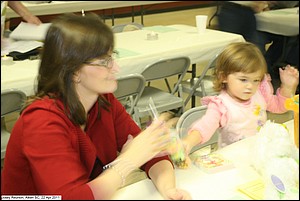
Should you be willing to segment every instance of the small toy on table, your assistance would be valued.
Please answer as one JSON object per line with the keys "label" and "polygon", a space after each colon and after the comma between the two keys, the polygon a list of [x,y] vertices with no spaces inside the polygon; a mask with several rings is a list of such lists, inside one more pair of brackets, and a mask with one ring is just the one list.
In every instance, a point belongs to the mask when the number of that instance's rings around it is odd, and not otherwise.
{"label": "small toy on table", "polygon": [[221,171],[230,169],[234,167],[234,164],[230,161],[225,158],[220,154],[216,153],[208,153],[210,154],[197,156],[193,158],[193,161],[196,166],[207,173],[215,173]]}
{"label": "small toy on table", "polygon": [[[170,129],[169,131],[171,139],[171,142],[168,148],[168,151],[173,154],[171,154],[171,158],[176,167],[181,168],[179,169],[184,169],[188,167],[188,163],[186,162],[185,151],[182,143],[178,136],[178,132],[177,134],[176,130]],[[153,99],[150,96],[149,101],[149,106],[151,113],[152,118],[157,120],[159,115],[154,103]]]}
{"label": "small toy on table", "polygon": [[285,108],[294,112],[294,141],[295,145],[299,148],[299,93],[291,98],[286,99],[285,104]]}
{"label": "small toy on table", "polygon": [[189,167],[189,164],[187,163],[187,159],[185,155],[185,150],[183,145],[181,141],[178,136],[178,133],[174,130],[171,129],[170,132],[172,140],[170,145],[169,146],[169,150],[172,154],[171,153],[171,158],[173,162],[176,166],[177,167],[181,169],[185,169]]}

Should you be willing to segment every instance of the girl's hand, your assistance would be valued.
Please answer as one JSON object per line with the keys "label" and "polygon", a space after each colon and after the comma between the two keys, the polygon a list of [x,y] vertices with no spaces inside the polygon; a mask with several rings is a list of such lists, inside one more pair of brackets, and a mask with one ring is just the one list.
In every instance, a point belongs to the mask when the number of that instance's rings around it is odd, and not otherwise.
{"label": "girl's hand", "polygon": [[290,66],[290,65],[285,66],[287,67],[281,68],[279,70],[280,77],[281,83],[280,90],[280,94],[285,97],[289,98],[294,95],[295,95],[296,90],[299,83],[299,73],[298,69],[295,68]]}
{"label": "girl's hand", "polygon": [[280,79],[282,84],[286,87],[295,88],[296,88],[299,83],[299,73],[298,69],[293,67],[289,65],[288,65],[285,67],[279,68]]}
{"label": "girl's hand", "polygon": [[181,142],[184,148],[185,152],[186,164],[187,162],[189,168],[192,162],[189,156],[189,155],[191,151],[192,147],[190,147],[190,146],[185,140],[181,140]]}

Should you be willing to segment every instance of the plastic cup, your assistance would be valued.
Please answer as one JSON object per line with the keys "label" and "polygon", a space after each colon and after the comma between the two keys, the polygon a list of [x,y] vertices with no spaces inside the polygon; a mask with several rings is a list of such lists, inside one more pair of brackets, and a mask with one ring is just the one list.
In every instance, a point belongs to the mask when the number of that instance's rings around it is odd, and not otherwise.
{"label": "plastic cup", "polygon": [[204,33],[206,29],[207,19],[207,15],[197,15],[196,18],[196,26],[198,30],[198,33]]}

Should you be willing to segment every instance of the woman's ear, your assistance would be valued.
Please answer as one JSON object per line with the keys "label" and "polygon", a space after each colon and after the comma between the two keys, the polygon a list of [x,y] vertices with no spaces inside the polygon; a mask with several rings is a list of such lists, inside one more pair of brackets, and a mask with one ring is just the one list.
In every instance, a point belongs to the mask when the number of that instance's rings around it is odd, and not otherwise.
{"label": "woman's ear", "polygon": [[76,83],[80,83],[81,81],[80,77],[80,73],[81,72],[77,71],[73,73],[73,82]]}

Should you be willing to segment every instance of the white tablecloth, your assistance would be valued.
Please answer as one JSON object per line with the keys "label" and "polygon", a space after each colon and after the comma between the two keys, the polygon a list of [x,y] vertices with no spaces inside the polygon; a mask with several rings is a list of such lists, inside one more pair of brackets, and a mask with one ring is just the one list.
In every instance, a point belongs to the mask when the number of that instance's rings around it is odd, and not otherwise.
{"label": "white tablecloth", "polygon": [[[120,57],[117,61],[121,68],[120,75],[131,73],[140,73],[146,66],[146,65],[163,58],[179,56],[187,56],[191,59],[191,63],[194,64],[201,62],[207,61],[213,57],[218,52],[230,43],[244,41],[244,38],[240,35],[208,29],[203,34],[199,34],[196,27],[185,25],[171,25],[169,26],[159,26],[147,27],[143,30],[118,33],[116,35],[116,48],[120,53]],[[150,32],[158,33],[158,40],[147,40],[147,34],[152,33]]]}
{"label": "white tablecloth", "polygon": [[266,11],[256,14],[257,26],[257,30],[285,36],[294,36],[299,35],[299,7],[294,7],[296,8],[291,8],[281,9]]}
{"label": "white tablecloth", "polygon": [[[120,67],[119,76],[132,73],[140,73],[146,65],[163,58],[178,56],[188,56],[193,64],[200,62],[205,62],[230,43],[244,41],[244,39],[241,35],[207,29],[204,33],[198,35],[196,27],[184,25],[171,25],[169,26],[161,26],[147,27],[143,30],[119,33],[115,33],[116,45],[116,50],[119,51],[119,56],[116,60]],[[1,90],[12,88],[17,88],[24,91],[27,95],[31,95],[38,70],[39,60],[27,60],[23,61],[15,61],[13,65],[1,65]],[[147,34],[152,32],[158,33],[158,40],[147,40]]]}
{"label": "white tablecloth", "polygon": [[[176,182],[179,187],[190,192],[191,195],[194,200],[241,200],[246,199],[250,200],[250,198],[238,191],[236,187],[259,178],[260,176],[250,165],[250,158],[249,153],[255,142],[256,136],[253,136],[232,144],[224,148],[217,151],[225,157],[234,163],[235,168],[209,174],[202,171],[198,168],[192,165],[189,169],[176,169]],[[153,200],[159,200],[163,199],[149,179],[143,180],[123,188],[118,191],[113,198],[117,200],[146,200],[144,199]],[[290,132],[291,136],[293,136],[294,125],[292,120],[285,123]]]}

